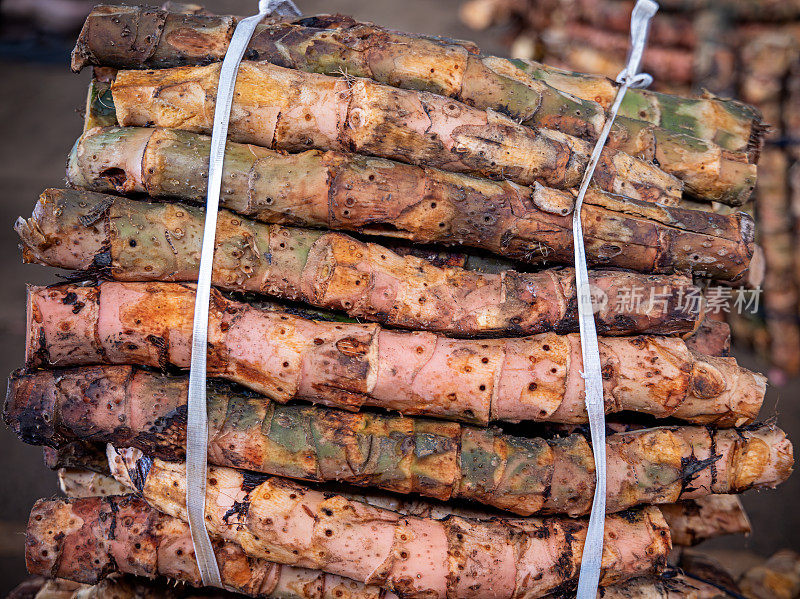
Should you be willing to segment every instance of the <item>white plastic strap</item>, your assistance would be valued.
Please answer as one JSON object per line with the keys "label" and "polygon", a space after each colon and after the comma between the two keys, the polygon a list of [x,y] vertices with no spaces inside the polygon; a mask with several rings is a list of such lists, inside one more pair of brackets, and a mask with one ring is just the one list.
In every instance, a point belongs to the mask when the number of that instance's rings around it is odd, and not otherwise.
{"label": "white plastic strap", "polygon": [[186,459],[186,506],[195,554],[203,585],[222,587],[220,572],[205,524],[208,428],[206,396],[206,366],[210,293],[216,229],[225,150],[234,89],[240,62],[258,24],[268,15],[300,16],[300,12],[291,0],[259,0],[259,14],[240,20],[233,34],[221,68],[217,92],[209,162],[208,185],[204,230],[194,313],[188,400]]}
{"label": "white plastic strap", "polygon": [[585,400],[590,426],[596,473],[596,485],[585,545],[583,549],[577,595],[577,599],[596,599],[602,561],[606,504],[606,462],[605,415],[600,356],[587,268],[581,219],[581,211],[584,198],[621,103],[629,87],[645,87],[652,82],[651,76],[638,72],[646,42],[650,21],[658,9],[658,4],[652,0],[638,0],[631,17],[631,47],[626,65],[617,78],[620,85],[603,128],[592,153],[577,196],[573,217],[573,232],[575,256],[575,270],[583,370],[582,374],[585,384]]}

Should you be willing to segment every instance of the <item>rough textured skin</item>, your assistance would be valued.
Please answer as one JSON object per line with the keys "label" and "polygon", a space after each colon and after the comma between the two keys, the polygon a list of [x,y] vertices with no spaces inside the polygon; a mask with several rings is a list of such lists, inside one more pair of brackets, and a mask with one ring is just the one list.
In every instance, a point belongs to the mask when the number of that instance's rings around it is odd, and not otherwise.
{"label": "rough textured skin", "polygon": [[[402,597],[441,598],[449,597],[498,599],[522,596],[538,598],[574,582],[578,574],[587,521],[564,518],[497,519],[484,522],[453,516],[440,520],[407,516],[335,495],[326,494],[280,478],[255,475],[228,468],[209,467],[205,519],[211,535],[240,544],[250,556],[322,570],[389,589]],[[668,529],[657,507],[607,517],[601,585],[605,586],[659,569],[671,547]],[[138,450],[124,449],[119,454],[109,450],[109,464],[116,479],[136,488],[151,506],[181,519],[185,519],[185,465],[142,457]]]}
{"label": "rough textured skin", "polygon": [[[757,179],[757,169],[754,163],[758,157],[756,152],[732,151],[723,148],[715,143],[639,120],[635,117],[619,116],[614,122],[607,146],[658,165],[661,169],[683,181],[687,193],[697,199],[718,201],[733,206],[739,206],[746,202],[752,194]],[[486,66],[514,80],[527,85],[533,82],[543,83],[517,62],[499,58],[488,58],[483,60]],[[694,100],[666,96],[671,102],[693,104]]]}
{"label": "rough textured skin", "polygon": [[[153,510],[142,500],[130,495],[114,497],[40,500],[34,505],[28,524],[26,546],[26,561],[29,572],[49,577],[58,577],[89,584],[96,584],[109,574],[118,572],[151,578],[158,575],[201,586],[201,579],[195,560],[188,523]],[[214,545],[224,584],[231,589],[253,597],[281,599],[326,599],[333,596],[348,599],[397,599],[394,595],[373,586],[368,586],[330,574],[286,566],[247,556],[240,546],[233,543],[216,541]]]}
{"label": "rough textured skin", "polygon": [[[372,490],[361,493],[342,491],[338,494],[350,499],[393,511],[397,513],[440,520],[452,515],[481,520],[489,520],[505,515],[501,511],[465,503],[456,505],[452,503],[440,502],[417,497],[412,497]],[[101,481],[103,485],[119,485],[125,489],[121,494],[129,493],[129,489],[111,476],[106,453],[106,445],[103,449],[107,474],[102,475],[80,468],[62,470],[59,474],[59,489],[70,498],[97,496],[93,491],[97,488],[96,481]]]}
{"label": "rough textured skin", "polygon": [[[366,79],[347,77],[339,78],[287,69],[267,63],[243,61],[239,69],[228,133],[231,140],[297,153],[311,149],[347,151],[497,179],[507,179],[525,186],[537,182],[560,189],[574,189],[580,184],[593,144],[554,130],[528,128],[494,111],[480,110],[441,96],[384,86]],[[159,126],[209,134],[212,125],[220,63],[204,66],[145,71],[119,71],[111,89],[119,123],[125,126]],[[605,149],[592,181],[598,188],[639,199],[668,204],[678,203],[684,189],[681,181],[653,165],[615,150]]]}
{"label": "rough textured skin", "polygon": [[[683,500],[674,504],[662,504],[658,506],[668,524],[674,546],[690,546],[705,540],[728,534],[750,534],[750,523],[737,497],[730,495],[713,495],[690,500]],[[467,504],[454,504],[394,494],[369,491],[362,494],[345,492],[341,493],[346,498],[393,511],[400,514],[440,520],[453,515],[471,519],[490,520],[503,515],[500,511]],[[59,486],[62,493],[72,498],[106,495],[102,490],[115,487],[126,489],[116,494],[127,493],[127,488],[109,475],[103,475],[80,469],[64,469],[59,472]]]}
{"label": "rough textured skin", "polygon": [[[586,421],[579,336],[549,333],[519,338],[468,340],[447,338],[431,333],[387,330],[376,325],[316,321],[231,300],[212,290],[209,322],[208,375],[235,381],[282,403],[295,398],[351,409],[370,404],[410,414],[425,414],[483,423],[493,420],[536,420],[573,423]],[[194,292],[193,285],[170,283],[128,283],[106,282],[91,286],[65,285],[29,288],[26,356],[29,367],[70,366],[90,364],[131,364],[185,368],[189,365]],[[658,416],[691,417],[695,422],[734,425],[750,421],[761,406],[766,384],[761,376],[738,366],[735,360],[692,354],[681,339],[669,337],[601,337],[600,346],[607,411],[641,411]]]}
{"label": "rough textured skin", "polygon": [[[541,82],[533,81],[528,85],[509,79],[487,67],[474,46],[453,40],[420,36],[392,31],[337,15],[304,18],[292,23],[267,22],[257,28],[244,57],[249,60],[265,60],[285,67],[332,75],[346,75],[370,78],[385,84],[448,96],[479,108],[494,108],[528,124],[558,129],[580,137],[595,138],[603,126],[604,110],[595,103],[571,98]],[[73,53],[72,67],[75,72],[88,65],[105,65],[125,69],[158,68],[199,65],[222,60],[238,17],[207,15],[188,18],[168,12],[121,6],[101,6],[94,9],[87,19]],[[147,49],[118,43],[123,27],[139,38],[150,37]]]}
{"label": "rough textured skin", "polygon": [[[332,152],[308,151],[290,156],[255,146],[228,142],[221,204],[237,213],[268,222],[352,230],[368,234],[389,235],[424,243],[476,247],[531,264],[574,263],[571,226],[574,195],[543,186],[523,187],[507,181],[493,181],[380,159]],[[582,216],[587,257],[589,264],[615,266],[646,272],[691,271],[708,278],[741,279],[753,256],[753,220],[744,212],[724,216],[710,212],[657,205],[592,190],[585,197]],[[69,158],[68,178],[72,184],[97,191],[205,201],[209,137],[175,130],[129,128],[88,131],[76,144]]]}
{"label": "rough textured skin", "polygon": [[[384,84],[447,96],[480,109],[494,109],[526,125],[553,129],[594,141],[605,119],[604,108],[593,101],[572,97],[519,70],[509,60],[480,56],[474,47],[446,40],[399,33],[343,17],[307,17],[294,23],[270,23],[258,29],[245,56],[249,60],[262,60],[287,68],[323,74],[370,78]],[[221,60],[228,45],[231,17],[193,16],[159,13],[154,20],[141,19],[143,9],[100,7],[89,15],[73,54],[73,68],[77,70],[88,63],[127,68],[183,66]],[[747,156],[727,156],[719,146],[625,117],[618,119],[608,147],[658,163],[665,170],[683,179],[692,195],[740,204],[748,197],[755,181],[755,166],[747,163]],[[135,45],[119,44],[121,28],[127,25],[133,36],[152,36],[150,51],[136,52]]]}
{"label": "rough textured skin", "polygon": [[695,499],[661,506],[662,512],[669,525],[674,545],[693,546],[705,540],[719,536],[731,534],[749,534],[751,530],[750,522],[739,498],[733,495],[711,495]]}
{"label": "rough textured skin", "polygon": [[64,468],[58,470],[58,479],[59,489],[65,496],[73,498],[122,495],[127,492],[126,487],[111,477],[84,469]]}
{"label": "rough textured skin", "polygon": [[689,336],[685,338],[687,346],[690,350],[701,354],[721,357],[730,355],[731,335],[731,328],[729,324],[723,321],[706,316],[695,331]]}
{"label": "rough textured skin", "polygon": [[[624,117],[646,121],[670,130],[714,143],[730,151],[747,153],[751,162],[757,161],[763,142],[764,135],[768,127],[755,107],[733,100],[717,98],[710,94],[696,98],[685,98],[644,90],[632,89],[627,93],[620,108],[619,114]],[[595,101],[607,109],[613,101],[619,85],[613,81],[601,75],[590,75],[559,69],[530,60],[512,60],[514,65],[532,77],[582,99]]]}
{"label": "rough textured skin", "polygon": [[[502,59],[481,56],[478,49],[468,42],[419,36],[391,31],[337,15],[333,17],[317,16],[291,23],[267,23],[256,30],[247,59],[269,59],[264,50],[310,43],[302,38],[303,33],[325,39],[303,55],[296,52],[280,55],[280,60],[308,66],[319,72],[338,75],[337,68],[344,66],[349,74],[372,77],[388,84],[453,96],[469,104],[506,111],[514,117],[566,130],[572,126],[575,135],[596,135],[602,126],[603,117],[595,102],[608,109],[616,92],[616,83],[603,77],[566,72],[535,63],[508,62],[525,68],[530,76],[518,83],[485,64]],[[73,52],[72,68],[77,71],[88,65],[106,65],[121,68],[160,68],[201,64],[221,60],[237,21],[235,17],[209,15],[189,18],[167,12],[112,5],[96,7],[88,17]],[[759,147],[763,132],[760,116],[752,107],[734,101],[714,98],[685,98],[631,89],[622,106],[623,116],[656,124],[663,128],[717,143],[731,152],[748,151]],[[398,41],[404,43],[401,59],[387,64],[384,59]],[[363,33],[381,38],[379,45],[364,43],[358,37]],[[135,31],[132,44],[116,44],[120,37],[129,37]],[[477,72],[457,72],[467,63]],[[578,108],[582,111],[574,118],[565,116]],[[568,95],[552,93],[553,88]]]}
{"label": "rough textured skin", "polygon": [[[735,21],[734,10],[714,2],[695,13],[682,5],[681,16],[700,36],[689,46],[694,70],[693,81],[695,90],[739,98],[756,106],[770,125],[765,147],[759,159],[757,196],[748,209],[755,214],[768,265],[759,318],[730,315],[738,344],[750,346],[769,357],[773,367],[770,373],[777,383],[800,370],[800,333],[797,310],[800,286],[798,244],[798,192],[793,203],[789,193],[800,186],[791,184],[792,164],[800,155],[798,151],[800,91],[800,20],[767,23],[788,3],[759,1],[749,3],[759,13],[753,21]],[[527,41],[541,39],[543,47],[550,49],[549,40],[563,36],[579,56],[599,58],[610,69],[600,71],[613,78],[618,71],[611,65],[624,63],[626,52],[615,52],[606,44],[590,48],[570,30],[569,22],[589,23],[605,37],[611,29],[582,17],[575,5],[584,5],[586,14],[615,13],[620,26],[612,29],[626,39],[632,2],[579,0],[566,3],[498,0],[521,21],[515,30],[526,29]],[[545,60],[561,60],[571,69],[586,71],[586,63],[570,62],[568,56],[560,56],[560,47],[544,53]],[[532,14],[544,14],[553,27],[540,38],[537,34],[544,28],[528,24]],[[671,82],[656,78],[656,86],[671,88]],[[519,45],[523,56],[533,56]],[[664,22],[664,15],[659,14],[657,21]],[[547,10],[558,5],[561,10]]]}
{"label": "rough textured skin", "polygon": [[52,470],[81,468],[102,474],[108,474],[108,468],[104,444],[95,443],[88,441],[78,440],[67,443],[60,443],[57,448],[47,446],[43,447],[43,461],[45,466]]}
{"label": "rough textured skin", "polygon": [[[577,331],[577,298],[573,269],[552,269],[530,274],[506,270],[493,274],[466,270],[459,267],[439,267],[414,256],[401,256],[383,246],[359,241],[344,234],[257,223],[222,209],[218,216],[212,283],[219,287],[235,291],[250,291],[309,303],[318,307],[341,310],[353,317],[409,329],[436,331],[456,336],[521,335],[555,330],[561,332]],[[150,203],[89,192],[50,189],[42,194],[30,220],[19,219],[15,227],[22,240],[24,261],[97,273],[121,281],[197,281],[204,222],[204,210],[177,204]],[[605,294],[604,305],[599,305],[595,318],[599,332],[613,335],[637,333],[673,334],[693,331],[703,315],[680,304],[679,298],[701,293],[687,277],[631,274],[617,271],[591,271],[590,282]],[[663,297],[667,300],[625,311],[626,299],[634,288],[645,298]]]}
{"label": "rough textured skin", "polygon": [[[659,504],[658,506],[669,526],[673,546],[686,546],[693,545],[705,540],[731,534],[750,534],[750,523],[737,496],[729,495],[710,495],[695,499],[685,500],[672,504]],[[346,497],[403,514],[440,519],[453,515],[482,520],[486,520],[502,516],[502,512],[489,508],[482,509],[471,504],[455,504],[404,496],[395,494],[384,494],[372,491],[367,494],[343,493]],[[709,518],[701,523],[699,518]],[[656,581],[650,580],[651,585]]]}
{"label": "rough textured skin", "polygon": [[[252,394],[244,394],[226,385],[211,384],[207,396],[209,420],[209,461],[214,464],[311,481],[339,481],[402,493],[415,493],[443,500],[463,498],[524,515],[562,513],[577,515],[589,513],[595,485],[592,447],[581,433],[551,439],[515,437],[494,429],[477,428],[450,422],[373,413],[354,413],[323,407],[275,404]],[[77,438],[135,447],[149,454],[172,460],[184,458],[188,381],[185,377],[167,377],[122,366],[50,371],[14,375],[10,381],[4,414],[7,424],[28,443],[57,445]],[[616,512],[638,504],[663,503],[715,493],[741,492],[751,487],[774,487],[790,475],[793,461],[791,445],[781,430],[771,426],[733,430],[674,426],[619,433],[607,438],[609,478],[608,512]]]}
{"label": "rough textured skin", "polygon": [[[108,461],[106,455],[106,473],[102,474],[83,468],[62,468],[57,471],[59,489],[66,497],[73,498],[97,497],[113,495],[123,495],[129,492],[127,488],[111,476],[108,467]],[[113,488],[117,491],[112,493],[107,491]]]}

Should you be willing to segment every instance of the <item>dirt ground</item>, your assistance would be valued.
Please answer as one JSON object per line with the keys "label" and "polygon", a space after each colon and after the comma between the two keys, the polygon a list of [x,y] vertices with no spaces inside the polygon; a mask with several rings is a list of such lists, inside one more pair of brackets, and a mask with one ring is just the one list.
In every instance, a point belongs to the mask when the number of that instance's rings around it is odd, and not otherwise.
{"label": "dirt ground", "polygon": [[[63,185],[65,157],[81,129],[81,109],[89,74],[73,75],[68,68],[68,57],[65,51],[62,60],[32,63],[13,61],[0,62],[0,79],[3,83],[0,98],[0,187],[3,197],[0,207],[0,224],[6,232],[0,239],[0,281],[6,281],[0,288],[0,373],[9,372],[22,365],[25,327],[24,301],[25,283],[47,283],[55,281],[55,272],[36,266],[22,266],[11,225],[19,215],[28,215],[37,196],[45,187]],[[40,449],[22,444],[4,426],[0,426],[0,597],[25,576],[23,551],[25,522],[33,501],[56,493],[56,476],[42,465]],[[299,0],[299,4],[306,14],[321,12],[341,12],[399,29],[475,40],[487,52],[502,53],[499,30],[475,35],[458,22],[456,11],[458,0],[328,0]],[[745,548],[767,556],[780,547],[800,548],[800,510],[792,507],[800,497],[800,477],[796,476],[778,490],[749,494],[744,498],[756,532],[749,539],[729,538],[709,545],[730,555]],[[762,416],[766,418],[778,414],[781,426],[795,439],[800,439],[800,406],[797,402],[800,382],[796,380],[781,388],[771,388]],[[222,13],[250,14],[256,1],[209,1],[204,4],[211,10]],[[763,371],[766,367],[748,355],[738,355],[745,366]]]}

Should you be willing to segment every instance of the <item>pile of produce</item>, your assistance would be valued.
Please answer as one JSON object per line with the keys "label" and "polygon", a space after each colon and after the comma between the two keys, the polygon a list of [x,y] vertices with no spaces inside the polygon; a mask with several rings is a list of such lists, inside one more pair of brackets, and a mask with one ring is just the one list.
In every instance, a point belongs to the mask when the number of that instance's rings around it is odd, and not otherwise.
{"label": "pile of produce", "polygon": [[[753,346],[772,361],[777,370],[775,380],[781,380],[779,373],[800,374],[800,228],[800,120],[797,115],[800,99],[800,4],[795,0],[777,2],[773,0],[664,0],[650,32],[649,45],[643,57],[643,69],[655,76],[654,89],[682,94],[697,93],[708,99],[715,95],[740,98],[758,108],[769,128],[759,164],[758,200],[745,208],[756,216],[766,267],[759,313],[740,315],[737,310],[725,315],[734,328],[734,342]],[[511,53],[522,61],[516,65],[545,82],[561,81],[574,75],[549,69],[532,60],[542,60],[553,66],[616,77],[624,65],[628,44],[630,14],[634,3],[628,0],[471,0],[462,5],[462,20],[479,29],[498,22],[511,23]],[[595,99],[595,89],[604,87],[603,80],[584,79],[567,90],[582,98]],[[641,103],[631,99],[626,112],[636,114]],[[716,142],[728,147],[727,140],[716,138]]]}
{"label": "pile of produce", "polygon": [[[614,599],[644,599],[654,597],[666,597],[676,599],[681,597],[700,598],[794,599],[800,595],[800,554],[787,550],[779,551],[767,560],[751,555],[741,556],[748,562],[754,563],[740,573],[722,566],[718,560],[692,550],[683,550],[676,565],[666,569],[658,581],[652,582],[642,579],[635,579],[603,590],[603,597]],[[219,589],[197,589],[185,583],[171,582],[128,575],[112,574],[96,584],[88,585],[60,579],[30,578],[13,590],[7,599],[233,599],[243,595]],[[344,587],[334,589],[334,596],[341,597],[346,596]],[[290,590],[287,597],[297,597]]]}
{"label": "pile of produce", "polygon": [[[586,422],[571,227],[576,190],[606,114],[607,102],[583,99],[464,42],[394,32],[338,15],[266,21],[256,30],[239,71],[230,123],[216,241],[208,341],[208,467],[206,521],[227,590],[257,597],[509,598],[569,594],[576,586],[595,484],[594,455]],[[28,524],[26,554],[31,575],[80,583],[76,596],[157,592],[136,577],[160,577],[201,585],[187,521],[185,455],[189,361],[212,122],[220,65],[237,17],[104,5],[90,13],[73,53],[73,68],[94,67],[84,131],[68,157],[67,189],[45,189],[29,217],[15,223],[25,261],[68,269],[67,283],[28,287],[25,366],[10,377],[4,419],[24,442],[43,446],[66,497],[37,501]],[[766,380],[728,357],[728,325],[708,318],[695,277],[733,286],[752,277],[753,218],[738,210],[756,184],[756,161],[764,129],[756,111],[738,102],[634,92],[652,110],[618,120],[581,214],[595,302],[608,426],[608,495],[601,583],[603,597],[670,596],[673,588],[711,590],[666,564],[671,548],[750,529],[736,493],[779,485],[793,470],[792,445],[775,423],[758,423]],[[713,202],[731,207],[725,214],[697,208]]]}

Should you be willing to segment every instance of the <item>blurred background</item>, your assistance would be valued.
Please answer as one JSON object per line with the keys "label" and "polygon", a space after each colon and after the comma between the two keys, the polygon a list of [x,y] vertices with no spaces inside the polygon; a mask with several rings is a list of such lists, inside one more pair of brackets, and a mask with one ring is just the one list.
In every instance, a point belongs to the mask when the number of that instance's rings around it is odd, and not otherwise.
{"label": "blurred background", "polygon": [[[77,75],[69,71],[69,52],[84,18],[95,2],[80,0],[1,0],[0,5],[0,79],[3,83],[0,102],[0,194],[0,224],[5,232],[0,238],[0,371],[3,375],[22,365],[25,327],[24,301],[25,283],[49,283],[57,280],[57,272],[40,267],[22,265],[12,225],[18,216],[27,215],[43,188],[63,185],[65,156],[82,129],[82,112],[90,70]],[[474,40],[487,54],[539,57],[548,50],[538,31],[564,24],[564,14],[556,12],[558,2],[550,0],[546,6],[525,0],[485,0],[464,10],[462,0],[298,0],[298,4],[305,14],[338,12],[400,30]],[[24,577],[24,526],[33,501],[56,493],[56,476],[43,466],[41,450],[19,442],[4,426],[0,426],[0,597]],[[741,559],[744,549],[766,556],[783,547],[800,550],[800,477],[795,476],[776,491],[752,492],[743,497],[755,530],[749,539],[724,538],[706,545],[728,560]],[[800,342],[782,348],[768,362],[770,339],[754,331],[733,353],[745,367],[764,372],[772,370],[772,383],[761,418],[779,417],[781,427],[796,441],[800,438],[800,379],[792,376],[791,369],[776,367],[795,358],[787,352],[796,352],[800,361]],[[254,12],[256,0],[207,0],[203,4],[210,12],[245,15]],[[779,333],[797,328],[797,297],[794,293],[791,319],[773,325]],[[560,39],[572,40],[580,48],[592,47],[590,42],[567,29]],[[575,66],[599,72],[616,66],[597,62]],[[703,87],[706,80],[678,81],[685,89]],[[570,57],[553,55],[553,62],[568,66]],[[784,251],[800,256],[796,239]],[[791,291],[794,280],[784,277],[780,284]],[[556,21],[532,19],[531,15],[556,17]],[[737,86],[722,91],[737,92]],[[662,81],[662,88],[673,88]]]}

